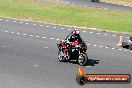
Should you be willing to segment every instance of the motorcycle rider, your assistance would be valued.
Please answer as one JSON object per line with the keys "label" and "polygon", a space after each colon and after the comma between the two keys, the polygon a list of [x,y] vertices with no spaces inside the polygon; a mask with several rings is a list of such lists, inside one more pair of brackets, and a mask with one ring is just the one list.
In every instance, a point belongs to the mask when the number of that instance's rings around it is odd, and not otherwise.
{"label": "motorcycle rider", "polygon": [[65,44],[69,44],[69,42],[75,42],[76,41],[80,43],[81,41],[82,43],[82,38],[80,36],[80,31],[77,29],[76,29],[72,31],[67,37],[64,41]]}
{"label": "motorcycle rider", "polygon": [[77,29],[74,30],[67,36],[65,40],[61,40],[57,45],[59,49],[58,56],[59,56],[58,58],[60,62],[71,61],[73,59],[74,59],[81,65],[85,65],[87,61],[87,57],[88,58],[86,53],[87,47],[86,43],[83,41],[80,35],[80,31]]}

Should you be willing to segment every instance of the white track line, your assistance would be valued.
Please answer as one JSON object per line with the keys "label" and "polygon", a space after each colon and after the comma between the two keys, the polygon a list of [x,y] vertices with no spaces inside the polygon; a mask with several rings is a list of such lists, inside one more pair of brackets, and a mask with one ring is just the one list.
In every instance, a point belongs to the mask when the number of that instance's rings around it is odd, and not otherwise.
{"label": "white track line", "polygon": [[42,27],[44,25],[41,24],[40,26]]}
{"label": "white track line", "polygon": [[46,26],[47,28],[51,26]]}
{"label": "white track line", "polygon": [[43,39],[47,37],[42,37]]}
{"label": "white track line", "polygon": [[10,32],[13,34],[14,34],[14,32]]}
{"label": "white track line", "polygon": [[45,47],[43,48],[47,48],[49,47]]}
{"label": "white track line", "polygon": [[101,48],[104,46],[99,46]]}
{"label": "white track line", "polygon": [[109,34],[104,34],[105,36]]}
{"label": "white track line", "polygon": [[18,33],[15,34],[20,35],[19,31]]}
{"label": "white track line", "polygon": [[34,35],[29,35],[32,37]]}
{"label": "white track line", "polygon": [[61,39],[56,39],[57,41]]}
{"label": "white track line", "polygon": [[36,26],[36,24],[33,24],[33,26]]}
{"label": "white track line", "polygon": [[56,27],[52,27],[55,29],[56,29]]}
{"label": "white track line", "polygon": [[91,44],[85,44],[89,46]]}
{"label": "white track line", "polygon": [[92,34],[94,32],[89,32]]}
{"label": "white track line", "polygon": [[[111,48],[113,51],[115,49],[121,51],[122,49]],[[20,33],[18,31],[16,34],[20,35]],[[34,36],[37,37],[41,37],[37,35],[36,35]],[[85,44],[89,46],[90,44],[89,43]],[[3,31],[7,33],[9,31],[5,30],[7,31]],[[28,35],[32,37],[33,36],[35,35],[30,35]],[[56,38],[49,38],[53,40],[54,39]],[[15,33],[13,32],[9,32],[13,34]],[[44,39],[47,37],[42,37]],[[57,38],[56,40],[61,40]],[[98,46],[94,44],[93,46]],[[101,48],[104,46],[99,46]],[[124,50],[126,52],[129,50]],[[108,47],[103,47],[106,48],[110,48]],[[25,35],[27,34],[23,34],[21,35]],[[132,52],[131,50],[130,52]]]}
{"label": "white track line", "polygon": [[17,21],[12,21],[15,23]]}
{"label": "white track line", "polygon": [[37,38],[40,36],[36,35]]}
{"label": "white track line", "polygon": [[123,50],[127,52],[129,50]]}
{"label": "white track line", "polygon": [[25,24],[29,24],[27,21]]}
{"label": "white track line", "polygon": [[21,35],[25,35],[27,34],[23,34]]}
{"label": "white track line", "polygon": [[21,24],[24,22],[19,22]]}
{"label": "white track line", "polygon": [[118,49],[120,51],[123,49]]}
{"label": "white track line", "polygon": [[96,46],[98,45],[93,45]]}
{"label": "white track line", "polygon": [[106,47],[104,48],[108,48],[110,47]]}
{"label": "white track line", "polygon": [[111,48],[114,50],[116,48]]}
{"label": "white track line", "polygon": [[7,33],[9,31],[4,31]]}
{"label": "white track line", "polygon": [[38,67],[39,65],[38,64],[34,64],[33,67]]}
{"label": "white track line", "polygon": [[49,38],[53,40],[55,38]]}

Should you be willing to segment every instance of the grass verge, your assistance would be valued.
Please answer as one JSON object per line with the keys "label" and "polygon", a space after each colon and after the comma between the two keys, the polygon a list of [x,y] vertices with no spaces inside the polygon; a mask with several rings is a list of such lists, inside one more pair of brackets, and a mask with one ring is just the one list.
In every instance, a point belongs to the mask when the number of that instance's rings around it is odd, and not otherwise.
{"label": "grass verge", "polygon": [[59,24],[69,25],[73,25],[83,27],[95,27],[104,30],[106,29],[110,31],[127,32],[132,33],[132,12],[126,12],[107,10],[93,8],[77,7],[74,6],[55,3],[46,3],[34,2],[31,0],[0,0],[0,16],[7,17],[12,17],[16,18],[29,19],[35,21],[42,21]]}
{"label": "grass verge", "polygon": [[132,6],[132,0],[101,0],[108,3],[110,3],[117,4],[129,6]]}

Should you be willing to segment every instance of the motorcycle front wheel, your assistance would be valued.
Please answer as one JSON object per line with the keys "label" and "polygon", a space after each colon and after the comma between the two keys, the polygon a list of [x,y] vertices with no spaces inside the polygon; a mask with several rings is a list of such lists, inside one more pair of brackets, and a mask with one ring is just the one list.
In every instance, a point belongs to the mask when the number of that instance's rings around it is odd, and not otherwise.
{"label": "motorcycle front wheel", "polygon": [[69,56],[64,57],[64,54],[62,50],[61,49],[58,53],[58,58],[60,62],[67,62],[69,60]]}

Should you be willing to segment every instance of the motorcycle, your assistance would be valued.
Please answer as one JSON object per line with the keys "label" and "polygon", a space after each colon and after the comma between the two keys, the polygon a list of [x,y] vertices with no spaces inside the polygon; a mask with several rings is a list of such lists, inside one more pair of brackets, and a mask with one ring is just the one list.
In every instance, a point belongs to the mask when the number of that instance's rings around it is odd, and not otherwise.
{"label": "motorcycle", "polygon": [[73,60],[77,60],[76,61],[79,65],[84,66],[87,64],[88,58],[87,54],[86,53],[87,47],[85,43],[84,42],[80,43],[76,42],[78,41],[72,42],[67,43],[69,44],[64,44],[64,40],[61,40],[63,41],[59,41],[61,42],[57,44],[58,48],[59,48],[58,57],[59,61],[62,62],[69,62]]}

